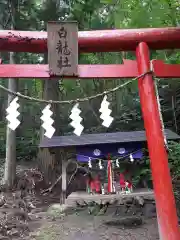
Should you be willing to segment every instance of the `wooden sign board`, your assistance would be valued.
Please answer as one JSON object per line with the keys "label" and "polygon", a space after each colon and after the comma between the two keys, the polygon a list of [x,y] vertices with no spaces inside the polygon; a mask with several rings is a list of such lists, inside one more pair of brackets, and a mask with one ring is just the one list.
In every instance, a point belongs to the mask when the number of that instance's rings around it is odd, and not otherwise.
{"label": "wooden sign board", "polygon": [[50,75],[55,76],[78,76],[78,27],[77,22],[48,22],[47,27],[47,32],[48,36],[47,40],[48,50],[48,59]]}

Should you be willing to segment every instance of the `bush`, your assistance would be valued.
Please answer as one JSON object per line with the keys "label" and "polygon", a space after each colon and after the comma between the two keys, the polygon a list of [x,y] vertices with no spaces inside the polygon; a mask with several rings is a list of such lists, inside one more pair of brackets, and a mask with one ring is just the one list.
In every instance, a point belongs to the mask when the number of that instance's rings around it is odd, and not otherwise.
{"label": "bush", "polygon": [[[174,180],[180,180],[180,143],[172,141],[171,140],[168,144],[169,151],[168,152],[168,160],[172,178]],[[142,167],[139,167],[136,172],[136,176],[134,177],[133,181],[135,185],[138,185],[139,183],[142,179],[146,182],[148,186],[152,185],[152,180],[150,164],[150,160],[149,158],[147,149],[144,149],[144,156],[143,160],[144,160]]]}

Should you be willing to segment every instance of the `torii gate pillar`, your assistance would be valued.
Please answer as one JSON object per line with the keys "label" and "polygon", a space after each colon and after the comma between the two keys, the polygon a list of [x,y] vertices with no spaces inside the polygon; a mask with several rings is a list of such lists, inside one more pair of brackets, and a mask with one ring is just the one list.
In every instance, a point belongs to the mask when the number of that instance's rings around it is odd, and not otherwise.
{"label": "torii gate pillar", "polygon": [[[157,102],[155,92],[154,84],[153,80],[152,75],[149,74],[139,80],[138,85],[142,111],[146,133],[150,159],[154,189],[155,196],[158,221],[159,226],[160,240],[176,240],[180,239],[180,233],[179,229],[174,196],[173,191],[170,173],[168,163],[168,158],[166,150],[164,144],[164,140]],[[150,71],[150,64],[149,49],[147,43],[142,42],[138,46],[136,50],[136,54],[139,74]]]}

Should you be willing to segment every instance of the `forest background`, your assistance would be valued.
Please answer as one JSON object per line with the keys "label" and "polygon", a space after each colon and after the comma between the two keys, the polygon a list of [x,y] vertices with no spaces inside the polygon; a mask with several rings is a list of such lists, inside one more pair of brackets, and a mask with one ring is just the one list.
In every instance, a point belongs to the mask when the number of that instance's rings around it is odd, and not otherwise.
{"label": "forest background", "polygon": [[[74,20],[78,22],[79,30],[122,29],[134,28],[167,27],[180,25],[180,4],[179,0],[40,0],[0,0],[0,26],[1,30],[5,29],[33,31],[46,31],[46,25],[48,21],[69,20]],[[143,130],[144,128],[141,112],[137,83],[136,81],[114,93],[109,96],[114,122],[108,130],[104,129],[99,118],[99,107],[102,99],[98,98],[81,104],[82,115],[85,128],[84,132],[90,133],[138,130]],[[96,79],[88,80],[73,80],[69,79],[65,80],[53,81],[34,79],[28,80],[24,79],[16,80],[10,79],[8,84],[8,79],[0,79],[0,84],[7,87],[13,88],[17,91],[33,97],[57,100],[75,99],[100,93],[107,89],[112,88],[124,82],[124,79],[108,80],[100,80]],[[41,111],[44,106],[38,103],[21,100],[20,115],[21,124],[16,133],[16,160],[30,160],[35,159],[37,155],[39,142],[41,137]],[[165,127],[170,129],[180,134],[180,79],[163,79],[158,83],[160,100]],[[134,52],[121,52],[119,53],[103,53],[81,54],[79,57],[79,63],[90,64],[103,64],[122,63],[123,58],[131,59],[135,59]],[[68,124],[70,121],[69,116],[72,105],[57,105],[53,107],[56,131],[56,135],[72,134],[73,128]],[[4,162],[7,150],[6,147],[6,137],[8,133],[6,131],[6,109],[9,101],[13,98],[5,92],[0,90],[0,156],[1,162]],[[47,62],[47,55],[26,53],[10,53],[2,52],[1,57],[5,63],[28,63],[39,64]],[[166,50],[164,51],[151,51],[151,59],[161,59],[168,63],[180,64],[180,50]],[[171,167],[176,170],[176,175],[180,176],[180,162],[179,158],[180,148],[178,144],[173,144],[176,150],[170,158]]]}

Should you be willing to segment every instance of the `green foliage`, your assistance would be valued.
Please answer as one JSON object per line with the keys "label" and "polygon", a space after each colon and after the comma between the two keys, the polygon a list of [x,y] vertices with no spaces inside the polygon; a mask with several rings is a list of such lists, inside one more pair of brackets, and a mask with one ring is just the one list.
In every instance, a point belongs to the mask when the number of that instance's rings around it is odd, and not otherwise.
{"label": "green foliage", "polygon": [[[175,26],[179,25],[180,20],[179,7],[177,0],[112,0],[63,0],[68,7],[59,6],[62,1],[54,0],[31,0],[13,1],[1,0],[0,5],[1,10],[0,17],[0,24],[1,28],[11,29],[12,19],[11,12],[9,12],[10,2],[13,2],[15,9],[15,29],[45,31],[47,21],[68,20],[78,20],[79,30],[102,29],[129,28],[154,27]],[[141,111],[138,93],[137,81],[109,96],[115,120],[108,131],[117,131],[136,130],[143,129],[143,122],[141,116]],[[21,101],[22,125],[17,132],[17,149],[18,159],[32,159],[37,153],[39,141],[40,117],[40,109],[42,106],[37,103]],[[73,99],[93,95],[123,83],[124,80],[100,80],[96,79],[79,81],[70,79],[59,82],[60,100]],[[171,128],[177,132],[180,132],[180,115],[178,114],[180,107],[180,82],[168,80],[160,84],[160,92],[163,115],[165,126]],[[83,54],[79,56],[79,60],[80,64],[115,64],[122,63],[123,58],[135,59],[134,53],[99,53]],[[105,131],[100,124],[99,115],[100,98],[87,103],[81,104],[86,132],[98,132]],[[35,97],[41,98],[43,94],[43,81],[39,79],[26,80],[22,79],[19,83],[19,92]],[[7,94],[0,91],[0,158],[5,158],[5,152],[6,124],[5,117],[5,110],[7,103]],[[162,59],[169,63],[180,63],[180,51],[170,50],[172,51],[152,51],[151,57],[157,59]],[[21,53],[16,55],[17,63],[26,64],[35,64],[44,62],[44,55],[39,54]],[[63,134],[70,134],[72,129],[68,124],[69,120],[68,116],[71,106],[63,105],[58,113],[60,117],[60,124]],[[176,147],[177,149],[169,153],[169,161],[173,174],[179,175],[178,148],[178,144],[174,143],[171,148]],[[137,183],[140,176],[147,177],[150,181],[151,177],[148,158],[146,159],[144,167],[140,167],[136,175]],[[8,55],[3,53],[1,57],[3,58],[4,62],[8,63]],[[0,84],[7,85],[7,81],[0,79]],[[167,84],[167,88],[163,87]]]}
{"label": "green foliage", "polygon": [[171,142],[168,144],[169,150],[170,148],[169,153],[169,163],[171,171],[171,172],[173,179],[179,179],[180,177],[180,144],[176,142]]}
{"label": "green foliage", "polygon": [[[168,143],[168,150],[169,148],[168,155],[169,165],[171,173],[172,179],[175,180],[179,180],[180,176],[180,143],[172,141],[171,141],[169,142]],[[135,186],[138,185],[138,184],[142,179],[145,180],[148,185],[150,185],[152,184],[151,180],[152,180],[150,164],[150,162],[148,154],[147,149],[144,149],[144,161],[143,165],[137,168],[136,167],[136,171],[134,175],[133,182]]]}
{"label": "green foliage", "polygon": [[144,148],[143,151],[143,156],[142,163],[138,165],[135,166],[135,169],[133,173],[133,184],[136,188],[140,183],[142,186],[143,181],[148,187],[152,187],[152,180],[150,164],[150,160],[149,160],[147,148]]}

